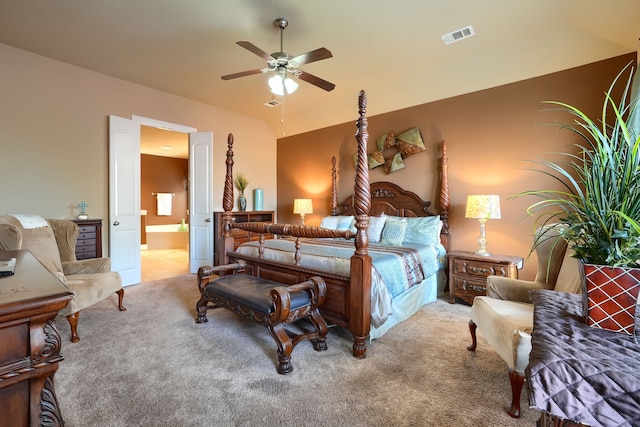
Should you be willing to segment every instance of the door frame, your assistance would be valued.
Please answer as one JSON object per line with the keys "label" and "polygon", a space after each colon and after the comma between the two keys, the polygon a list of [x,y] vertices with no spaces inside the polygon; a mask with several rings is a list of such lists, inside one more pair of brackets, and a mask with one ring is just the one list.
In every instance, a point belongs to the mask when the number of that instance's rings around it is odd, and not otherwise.
{"label": "door frame", "polygon": [[[150,118],[142,116],[135,115],[131,115],[131,120],[136,123],[140,126],[147,126],[165,130],[177,132],[186,134],[188,139],[189,134],[193,133],[198,132],[197,128],[192,127]],[[193,256],[193,250],[192,245],[189,245],[189,264],[191,264],[191,260]],[[141,262],[141,260],[137,262]]]}

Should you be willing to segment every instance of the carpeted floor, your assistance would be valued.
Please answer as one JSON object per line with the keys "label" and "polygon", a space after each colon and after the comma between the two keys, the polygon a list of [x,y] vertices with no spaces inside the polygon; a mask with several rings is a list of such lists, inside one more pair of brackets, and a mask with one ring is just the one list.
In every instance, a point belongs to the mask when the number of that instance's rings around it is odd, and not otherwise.
{"label": "carpeted floor", "polygon": [[294,371],[284,377],[275,371],[276,346],[266,329],[222,309],[208,311],[209,323],[195,324],[195,304],[199,296],[194,275],[185,274],[170,279],[151,281],[125,289],[126,312],[117,311],[115,296],[81,313],[78,326],[81,342],[73,344],[68,341],[69,327],[64,318],[57,321],[63,340],[62,352],[65,357],[56,376],[56,389],[61,410],[67,427],[156,426],[514,426],[534,426],[539,414],[529,408],[523,392],[523,416],[517,420],[510,418],[503,410],[511,398],[506,365],[488,346],[481,335],[476,353],[465,350],[470,341],[467,323],[469,307],[440,300],[424,307],[414,316],[369,345],[367,359],[358,361],[351,356],[351,337],[341,328],[331,328],[327,341],[329,350],[316,353],[309,342],[301,342],[291,355]]}

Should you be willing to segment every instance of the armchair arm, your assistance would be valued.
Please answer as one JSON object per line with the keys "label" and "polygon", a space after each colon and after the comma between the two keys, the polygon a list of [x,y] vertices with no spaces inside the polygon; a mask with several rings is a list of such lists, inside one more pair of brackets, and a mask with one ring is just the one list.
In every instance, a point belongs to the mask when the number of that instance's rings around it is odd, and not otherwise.
{"label": "armchair arm", "polygon": [[528,281],[500,276],[488,276],[486,290],[488,296],[497,299],[530,303],[529,294],[529,290],[545,289],[549,289],[548,285],[542,282]]}
{"label": "armchair arm", "polygon": [[86,259],[74,261],[70,261],[62,262],[63,271],[65,275],[88,274],[107,272],[111,271],[111,265],[110,258],[93,258],[89,259]]}
{"label": "armchair arm", "polygon": [[0,251],[18,250],[22,248],[22,234],[20,229],[16,226],[12,224],[0,224]]}

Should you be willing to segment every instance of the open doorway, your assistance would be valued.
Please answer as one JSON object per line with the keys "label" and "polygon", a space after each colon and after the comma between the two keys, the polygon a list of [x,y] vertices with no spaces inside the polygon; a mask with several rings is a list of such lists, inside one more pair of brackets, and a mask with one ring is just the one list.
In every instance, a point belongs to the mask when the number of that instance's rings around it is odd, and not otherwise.
{"label": "open doorway", "polygon": [[189,134],[148,126],[140,125],[141,174],[140,197],[141,219],[141,264],[142,282],[167,278],[189,273],[189,163],[188,157],[189,149]]}

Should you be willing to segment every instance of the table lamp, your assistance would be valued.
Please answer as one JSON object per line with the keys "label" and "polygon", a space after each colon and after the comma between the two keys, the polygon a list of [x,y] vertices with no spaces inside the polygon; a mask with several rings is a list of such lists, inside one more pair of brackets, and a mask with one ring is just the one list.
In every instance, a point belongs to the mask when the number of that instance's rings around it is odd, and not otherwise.
{"label": "table lamp", "polygon": [[490,255],[487,251],[486,245],[487,243],[485,225],[488,219],[501,219],[499,196],[497,195],[468,195],[467,200],[465,218],[477,218],[480,223],[480,234],[478,239],[479,247],[475,253],[479,255],[486,256]]}
{"label": "table lamp", "polygon": [[305,214],[309,214],[313,213],[312,203],[312,199],[294,199],[294,205],[293,214],[300,214],[301,218],[301,222],[304,226],[304,220]]}

